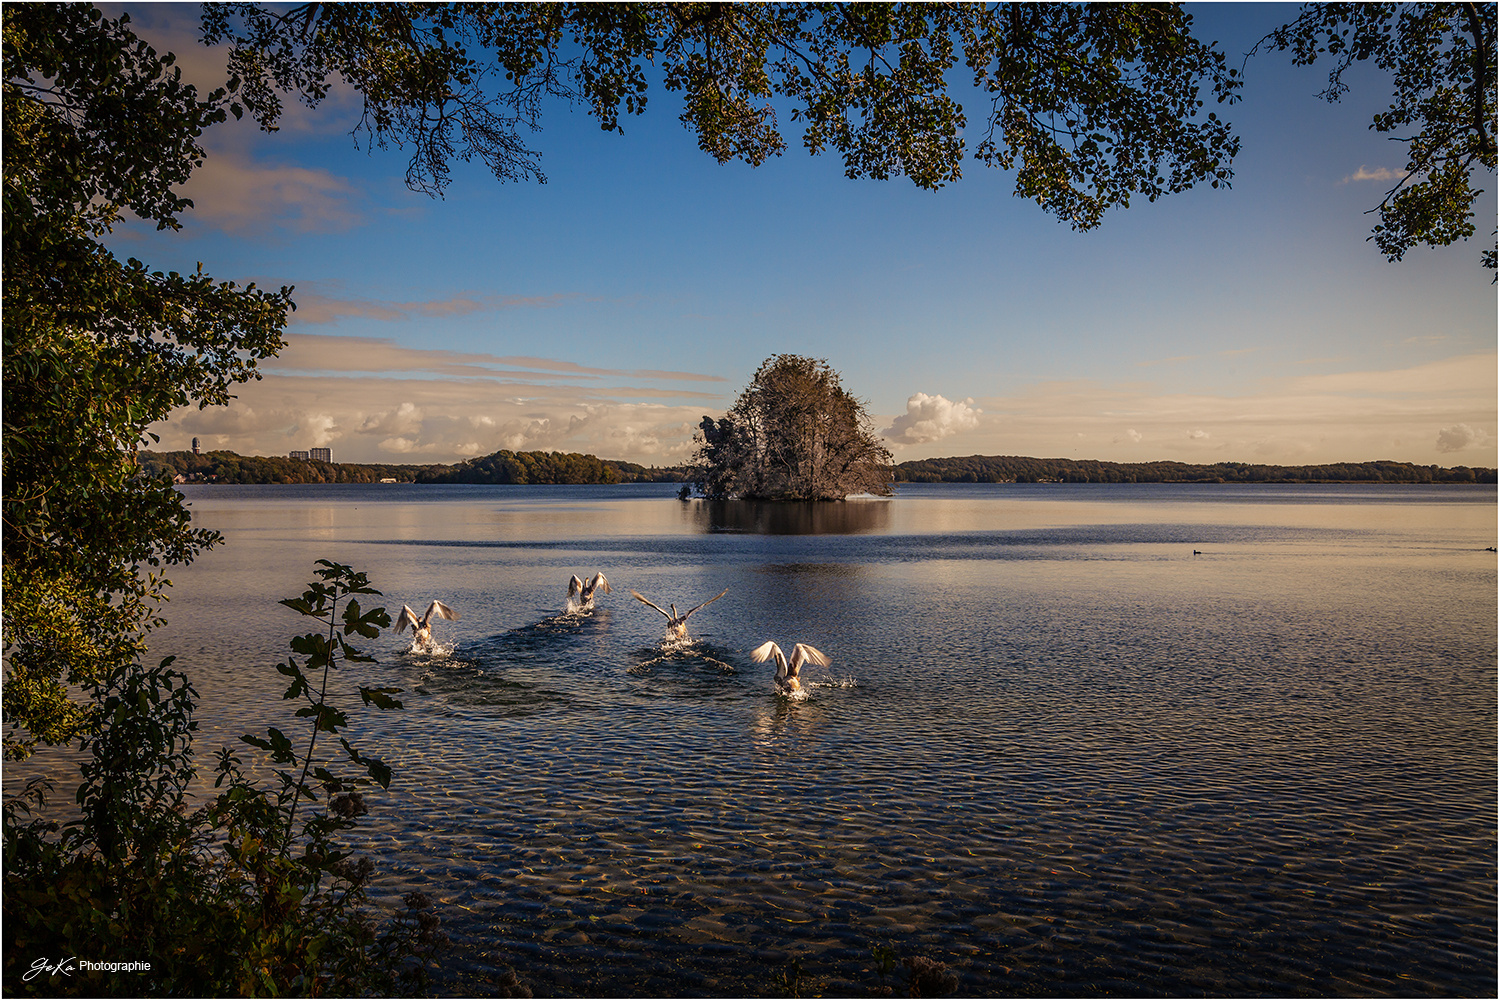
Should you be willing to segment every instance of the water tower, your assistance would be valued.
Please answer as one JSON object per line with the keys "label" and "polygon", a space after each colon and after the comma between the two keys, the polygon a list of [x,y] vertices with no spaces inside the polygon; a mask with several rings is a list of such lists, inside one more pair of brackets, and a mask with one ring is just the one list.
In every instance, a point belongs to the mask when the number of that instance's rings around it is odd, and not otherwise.
{"label": "water tower", "polygon": [[200,454],[200,442],[198,437],[194,437],[191,444],[192,452],[196,455]]}

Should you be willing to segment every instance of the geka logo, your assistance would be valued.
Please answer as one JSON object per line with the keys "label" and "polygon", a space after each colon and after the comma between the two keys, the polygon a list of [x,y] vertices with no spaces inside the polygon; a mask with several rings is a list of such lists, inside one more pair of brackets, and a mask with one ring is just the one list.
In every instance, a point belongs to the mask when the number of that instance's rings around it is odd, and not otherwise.
{"label": "geka logo", "polygon": [[36,960],[31,966],[28,972],[22,976],[22,981],[29,981],[39,974],[45,973],[52,977],[61,974],[70,977],[75,970],[74,963],[77,957],[70,957],[58,960],[56,964],[52,964],[47,958],[43,957]]}

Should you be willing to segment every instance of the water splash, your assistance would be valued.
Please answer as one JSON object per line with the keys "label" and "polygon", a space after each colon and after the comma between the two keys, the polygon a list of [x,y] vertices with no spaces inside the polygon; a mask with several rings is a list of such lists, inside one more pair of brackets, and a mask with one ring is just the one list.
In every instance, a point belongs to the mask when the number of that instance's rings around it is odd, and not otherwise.
{"label": "water splash", "polygon": [[447,659],[451,657],[459,645],[455,642],[444,643],[436,640],[430,640],[424,643],[414,641],[404,652],[406,655],[419,658],[438,659]]}
{"label": "water splash", "polygon": [[715,648],[690,637],[662,639],[656,647],[641,650],[636,653],[641,659],[626,671],[630,675],[649,675],[656,666],[673,664],[690,665],[696,663],[708,666],[723,674],[738,673],[734,666],[715,654],[720,651]]}

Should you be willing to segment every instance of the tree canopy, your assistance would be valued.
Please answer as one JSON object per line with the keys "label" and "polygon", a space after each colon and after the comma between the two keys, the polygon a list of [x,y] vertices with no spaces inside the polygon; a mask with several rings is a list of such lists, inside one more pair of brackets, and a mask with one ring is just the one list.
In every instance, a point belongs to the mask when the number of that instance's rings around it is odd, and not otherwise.
{"label": "tree canopy", "polygon": [[891,490],[891,454],[880,442],[862,403],[842,388],[838,375],[826,362],[784,353],[766,360],[724,418],[703,417],[693,477],[698,491],[710,499],[785,500],[835,500],[856,493],[890,494]]}
{"label": "tree canopy", "polygon": [[[1206,101],[1233,103],[1244,80],[1215,47],[1192,36],[1193,19],[1176,4],[1006,3],[304,4],[275,10],[253,3],[206,3],[203,40],[231,43],[229,88],[265,129],[276,129],[284,95],[316,106],[340,78],[360,92],[365,110],[354,132],[375,146],[411,147],[406,181],[415,189],[439,194],[448,183],[451,161],[479,159],[501,180],[545,179],[539,153],[528,145],[549,99],[580,104],[607,130],[623,131],[622,118],[644,112],[655,86],[681,97],[679,119],[715,159],[757,165],[787,149],[782,116],[798,127],[805,150],[839,154],[847,177],[903,176],[928,189],[959,179],[966,158],[1015,172],[1014,191],[1079,230],[1097,227],[1108,210],[1206,183],[1228,186],[1241,141]],[[1404,174],[1380,203],[1372,240],[1394,262],[1415,244],[1444,245],[1471,237],[1475,171],[1495,172],[1496,7],[1468,2],[1449,4],[1334,3],[1304,5],[1297,19],[1272,31],[1254,50],[1289,50],[1298,65],[1332,61],[1325,99],[1336,102],[1348,89],[1342,74],[1367,59],[1392,75],[1393,97],[1371,126],[1408,146]]]}
{"label": "tree canopy", "polygon": [[[186,561],[218,539],[214,532],[191,528],[189,514],[167,479],[139,477],[133,454],[147,427],[185,404],[226,404],[232,384],[258,377],[256,362],[277,352],[290,301],[288,288],[274,293],[212,280],[208,275],[153,272],[137,260],[120,261],[98,241],[127,212],[172,229],[190,203],[174,190],[203,159],[198,135],[224,116],[221,91],[203,97],[182,81],[170,55],[161,56],[132,34],[125,18],[110,20],[89,5],[21,4],[4,7],[3,174],[3,551],[7,672],[3,701],[9,751],[21,751],[27,739],[68,740],[81,719],[65,685],[100,678],[138,652],[164,583],[152,568]],[[31,738],[17,738],[16,723],[30,730]]]}
{"label": "tree canopy", "polygon": [[654,86],[681,96],[680,119],[710,156],[757,165],[787,149],[780,115],[801,127],[800,143],[811,153],[837,152],[849,178],[906,176],[921,187],[936,188],[961,176],[970,117],[949,84],[966,77],[986,102],[972,156],[987,165],[1016,170],[1015,191],[1080,230],[1096,227],[1107,210],[1207,183],[1228,184],[1239,141],[1216,112],[1202,113],[1205,97],[1231,102],[1241,81],[1220,52],[1191,36],[1192,16],[1168,4],[470,3],[305,4],[275,9],[252,3],[208,3],[202,20],[205,43],[230,42],[230,89],[264,128],[274,129],[282,112],[281,94],[316,106],[340,78],[360,92],[365,110],[354,132],[376,146],[411,147],[407,184],[421,191],[442,192],[453,160],[481,159],[500,180],[544,179],[539,154],[527,145],[522,131],[535,131],[549,98],[580,104],[607,130],[622,131],[622,116],[644,112]]}
{"label": "tree canopy", "polygon": [[[1402,175],[1373,210],[1379,217],[1370,237],[1388,260],[1398,261],[1416,245],[1444,246],[1474,235],[1473,204],[1480,191],[1472,181],[1477,170],[1496,172],[1496,5],[1467,2],[1446,4],[1339,3],[1303,5],[1298,19],[1275,30],[1258,45],[1290,52],[1295,64],[1332,63],[1323,99],[1336,103],[1350,89],[1343,76],[1355,63],[1370,60],[1393,77],[1392,103],[1374,116],[1370,128],[1407,146]],[[1496,250],[1492,247],[1481,254],[1484,267],[1496,268]]]}

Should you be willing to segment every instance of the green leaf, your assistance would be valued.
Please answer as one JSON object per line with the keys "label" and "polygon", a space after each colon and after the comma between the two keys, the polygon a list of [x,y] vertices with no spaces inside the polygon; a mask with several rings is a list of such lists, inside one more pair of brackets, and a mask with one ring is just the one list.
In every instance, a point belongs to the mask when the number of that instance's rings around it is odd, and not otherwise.
{"label": "green leaf", "polygon": [[383,710],[398,709],[405,708],[400,700],[391,698],[390,694],[401,692],[402,689],[391,687],[360,687],[359,692],[366,705],[372,705]]}

